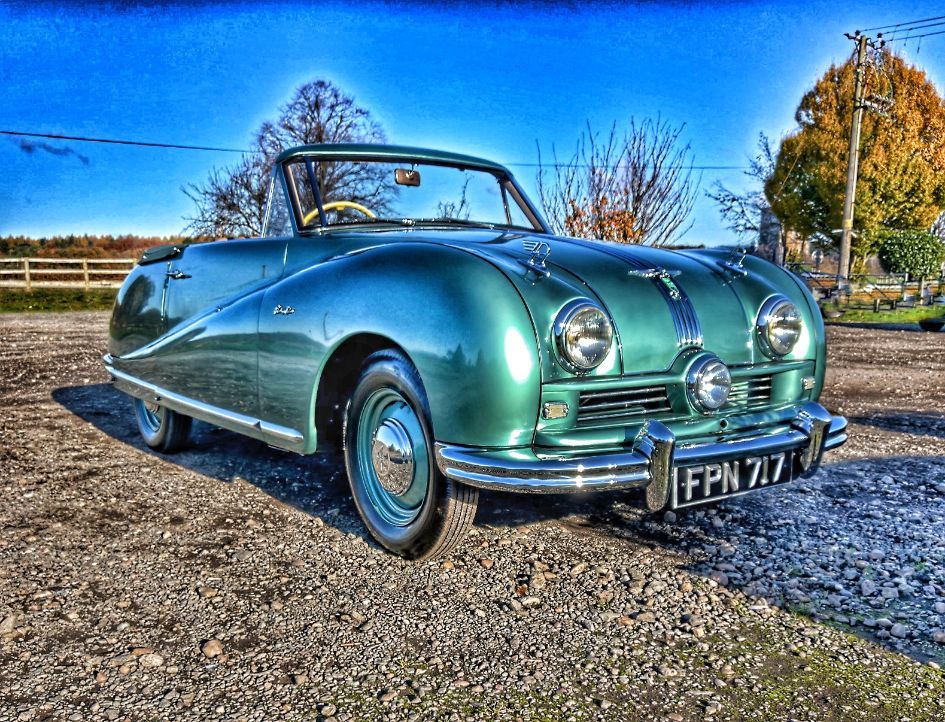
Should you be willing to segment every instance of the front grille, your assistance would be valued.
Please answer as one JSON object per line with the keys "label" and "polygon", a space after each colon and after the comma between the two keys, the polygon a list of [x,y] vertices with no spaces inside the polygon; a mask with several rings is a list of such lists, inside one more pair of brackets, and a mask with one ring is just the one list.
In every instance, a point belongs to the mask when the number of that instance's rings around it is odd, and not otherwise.
{"label": "front grille", "polygon": [[581,391],[577,416],[577,425],[603,422],[630,422],[652,414],[666,413],[671,411],[666,385],[630,388],[605,391]]}
{"label": "front grille", "polygon": [[772,375],[762,375],[739,380],[732,383],[729,401],[725,408],[744,409],[752,409],[768,405],[771,401],[772,387]]}
{"label": "front grille", "polygon": [[[669,399],[670,392],[677,394],[686,394],[683,385],[655,385],[642,387],[580,392],[576,422],[577,426],[604,426],[637,423],[649,417],[661,418],[683,416],[690,412],[687,405],[674,411]],[[740,412],[756,410],[769,406],[772,401],[772,374],[766,374],[733,380],[728,402],[722,407],[721,412]]]}

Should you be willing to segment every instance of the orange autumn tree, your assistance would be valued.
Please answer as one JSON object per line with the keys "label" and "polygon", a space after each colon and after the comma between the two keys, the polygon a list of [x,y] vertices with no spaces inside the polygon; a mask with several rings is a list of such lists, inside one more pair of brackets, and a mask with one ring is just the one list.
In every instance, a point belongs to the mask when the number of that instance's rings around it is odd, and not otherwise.
{"label": "orange autumn tree", "polygon": [[[865,71],[866,97],[872,108],[863,114],[859,170],[854,213],[853,263],[857,266],[874,253],[886,230],[928,230],[945,206],[945,104],[924,72],[885,49],[874,52]],[[823,243],[836,244],[838,239],[832,232],[841,226],[847,167],[848,144],[853,110],[854,64],[852,58],[839,66],[833,65],[803,97],[794,117],[799,127],[782,141],[773,173],[765,182],[765,195],[785,228]]]}
{"label": "orange autumn tree", "polygon": [[690,146],[680,142],[682,127],[675,128],[659,120],[639,123],[632,120],[624,132],[619,135],[615,124],[605,138],[594,133],[589,124],[578,140],[574,154],[567,161],[560,161],[553,149],[551,163],[543,163],[539,146],[539,169],[536,177],[539,198],[548,221],[556,233],[579,237],[600,239],[625,243],[644,243],[658,246],[671,244],[685,233],[691,225],[689,219],[697,191],[698,180],[693,174]]}

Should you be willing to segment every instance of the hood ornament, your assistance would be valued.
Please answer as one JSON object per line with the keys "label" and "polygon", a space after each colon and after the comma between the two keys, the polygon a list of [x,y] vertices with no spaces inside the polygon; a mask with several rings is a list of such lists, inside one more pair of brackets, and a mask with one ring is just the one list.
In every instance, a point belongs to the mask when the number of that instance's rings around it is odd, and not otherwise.
{"label": "hood ornament", "polygon": [[628,271],[628,275],[641,278],[657,280],[663,284],[674,301],[679,301],[681,298],[681,293],[673,278],[681,274],[680,270],[673,270],[671,271],[661,267],[653,267],[655,268],[633,269]]}
{"label": "hood ornament", "polygon": [[747,254],[746,250],[741,247],[734,247],[727,258],[722,261],[717,261],[717,265],[724,271],[728,272],[741,277],[748,276],[748,270],[743,267],[743,262]]}
{"label": "hood ornament", "polygon": [[534,271],[537,275],[546,278],[551,277],[551,273],[546,265],[546,261],[551,253],[551,248],[549,244],[540,240],[525,240],[523,243],[523,250],[530,255],[525,259],[518,259],[528,270]]}

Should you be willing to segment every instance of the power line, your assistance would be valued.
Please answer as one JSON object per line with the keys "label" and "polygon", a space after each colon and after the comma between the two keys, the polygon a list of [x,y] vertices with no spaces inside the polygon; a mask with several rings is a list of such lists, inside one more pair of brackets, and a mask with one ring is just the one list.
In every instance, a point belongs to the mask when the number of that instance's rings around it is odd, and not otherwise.
{"label": "power line", "polygon": [[888,43],[899,42],[905,42],[905,41],[921,39],[921,38],[945,34],[945,30],[930,33],[926,33],[918,35],[911,35],[899,38],[887,39],[885,38],[881,39]]}
{"label": "power line", "polygon": [[945,19],[945,16],[938,16],[936,17],[906,21],[889,25],[866,28],[861,32],[868,32],[878,30],[884,30],[890,28],[897,28],[903,25],[912,24],[917,24],[934,21],[935,20],[941,20]]}
{"label": "power line", "polygon": [[[88,142],[143,147],[223,152],[242,153],[246,154],[259,152],[260,151],[219,147],[142,141],[108,138],[98,138],[47,133],[0,130],[0,134],[10,136],[39,138],[80,142]],[[685,167],[694,170],[749,170],[744,166],[713,166],[709,165],[701,166],[694,165]],[[563,167],[570,164],[561,163],[553,164],[523,163],[506,163],[505,165],[516,167]],[[577,164],[581,167],[587,167],[582,164]]]}
{"label": "power line", "polygon": [[97,138],[44,133],[0,130],[0,134],[11,136],[27,137],[97,143],[159,148],[239,153],[251,153],[256,151],[230,148],[152,142],[107,138]]}
{"label": "power line", "polygon": [[[569,167],[574,166],[583,168],[590,167],[586,164],[554,163],[504,163],[503,165],[514,167],[541,168],[539,167],[556,168]],[[751,169],[747,166],[731,166],[688,165],[679,167],[684,170],[690,169],[695,170],[733,170],[746,171]]]}
{"label": "power line", "polygon": [[922,30],[934,27],[945,25],[945,21],[936,21],[938,22],[933,22],[906,27],[890,31],[886,33],[877,33],[876,38],[888,39],[892,36],[906,34],[908,34],[916,30]]}

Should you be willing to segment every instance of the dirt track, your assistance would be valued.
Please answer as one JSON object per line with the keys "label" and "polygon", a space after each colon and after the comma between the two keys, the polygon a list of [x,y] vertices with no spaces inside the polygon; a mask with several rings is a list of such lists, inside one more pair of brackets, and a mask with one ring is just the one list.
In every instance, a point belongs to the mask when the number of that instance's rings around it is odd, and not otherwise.
{"label": "dirt track", "polygon": [[636,494],[544,499],[484,494],[475,533],[448,562],[414,564],[391,557],[367,540],[348,497],[343,474],[333,459],[295,457],[221,430],[199,425],[193,448],[169,458],[146,451],[137,437],[126,398],[109,387],[99,359],[105,345],[107,314],[0,315],[0,720],[13,719],[674,719],[945,719],[945,586],[945,416],[945,335],[830,328],[831,360],[825,404],[852,419],[851,440],[814,480],[669,521],[644,515]]}

